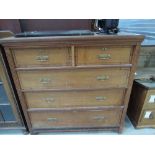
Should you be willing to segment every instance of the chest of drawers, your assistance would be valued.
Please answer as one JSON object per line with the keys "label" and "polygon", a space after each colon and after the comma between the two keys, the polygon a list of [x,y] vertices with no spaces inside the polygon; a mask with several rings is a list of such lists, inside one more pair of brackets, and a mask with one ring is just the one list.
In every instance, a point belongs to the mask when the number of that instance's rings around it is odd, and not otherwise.
{"label": "chest of drawers", "polygon": [[72,131],[95,130],[116,130],[121,132],[128,105],[128,102],[131,89],[141,41],[143,40],[143,36],[139,35],[108,35],[95,35],[93,36],[82,36],[50,37],[26,38],[10,38],[2,40],[1,42],[4,48],[13,76],[24,113],[31,133],[37,132],[54,131]]}
{"label": "chest of drawers", "polygon": [[133,124],[136,128],[151,127],[155,128],[155,81],[153,81],[148,79],[146,80],[135,80],[134,82],[132,91],[129,103],[128,114],[129,117]]}

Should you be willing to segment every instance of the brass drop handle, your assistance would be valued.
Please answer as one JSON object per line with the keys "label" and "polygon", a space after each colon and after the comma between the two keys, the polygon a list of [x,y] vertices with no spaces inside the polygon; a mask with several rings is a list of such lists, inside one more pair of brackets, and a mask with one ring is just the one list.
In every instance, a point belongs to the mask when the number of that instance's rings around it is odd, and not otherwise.
{"label": "brass drop handle", "polygon": [[100,49],[103,51],[106,51],[110,49],[104,47],[105,48]]}
{"label": "brass drop handle", "polygon": [[51,80],[48,78],[41,78],[40,81],[40,83],[44,84],[48,84]]}
{"label": "brass drop handle", "polygon": [[56,118],[47,118],[47,120],[53,122],[54,120],[54,122],[59,120]]}
{"label": "brass drop handle", "polygon": [[54,101],[54,98],[50,97],[48,98],[43,98],[44,101],[48,103],[50,103]]}
{"label": "brass drop handle", "polygon": [[103,116],[94,116],[93,119],[99,121],[97,120],[101,121],[105,119],[105,117]]}
{"label": "brass drop handle", "polygon": [[99,80],[104,80],[102,81],[107,80],[109,79],[109,76],[105,75],[99,75],[101,76],[97,76],[96,79]]}
{"label": "brass drop handle", "polygon": [[37,55],[36,60],[40,62],[44,62],[48,61],[48,58],[50,58],[46,55],[40,55],[42,56],[38,56]]}
{"label": "brass drop handle", "polygon": [[96,99],[98,101],[102,101],[106,100],[106,97],[104,96],[97,96]]}
{"label": "brass drop handle", "polygon": [[97,55],[97,58],[101,60],[104,60],[111,59],[111,55],[109,54],[101,54]]}

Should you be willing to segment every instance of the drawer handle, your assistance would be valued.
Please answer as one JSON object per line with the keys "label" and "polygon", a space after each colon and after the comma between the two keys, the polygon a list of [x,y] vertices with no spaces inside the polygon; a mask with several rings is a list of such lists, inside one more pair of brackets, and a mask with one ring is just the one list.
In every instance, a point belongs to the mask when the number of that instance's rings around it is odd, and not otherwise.
{"label": "drawer handle", "polygon": [[155,95],[151,95],[149,101],[150,104],[154,104],[155,102]]}
{"label": "drawer handle", "polygon": [[97,116],[93,117],[93,120],[104,120],[106,118],[103,116]]}
{"label": "drawer handle", "polygon": [[54,122],[59,120],[56,118],[47,118],[48,121],[53,121],[51,122],[55,121]]}
{"label": "drawer handle", "polygon": [[101,101],[106,100],[106,97],[104,96],[97,96],[96,99],[97,101]]}
{"label": "drawer handle", "polygon": [[101,54],[97,55],[97,58],[101,60],[104,60],[111,59],[111,55],[109,54]]}
{"label": "drawer handle", "polygon": [[37,55],[36,60],[40,62],[44,62],[48,61],[48,56],[46,55],[41,55],[43,56],[38,56]]}
{"label": "drawer handle", "polygon": [[99,77],[98,75],[96,79],[99,80],[104,80],[102,81],[107,80],[109,79],[109,76],[105,75],[100,75]]}
{"label": "drawer handle", "polygon": [[40,81],[40,83],[44,84],[48,84],[51,80],[48,78],[41,78]]}
{"label": "drawer handle", "polygon": [[43,98],[44,101],[48,103],[50,103],[54,101],[54,98],[50,97],[51,98]]}
{"label": "drawer handle", "polygon": [[152,111],[146,111],[144,117],[146,119],[153,119],[154,118],[153,113]]}
{"label": "drawer handle", "polygon": [[110,50],[107,48],[103,48],[100,50],[105,51]]}

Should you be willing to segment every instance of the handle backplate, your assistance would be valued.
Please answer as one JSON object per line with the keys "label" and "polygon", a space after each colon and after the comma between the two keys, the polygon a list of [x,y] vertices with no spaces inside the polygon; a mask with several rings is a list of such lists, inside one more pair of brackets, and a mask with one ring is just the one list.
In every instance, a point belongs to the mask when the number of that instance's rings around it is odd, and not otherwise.
{"label": "handle backplate", "polygon": [[102,81],[107,80],[109,79],[109,76],[105,75],[99,75],[101,76],[97,76],[96,79],[99,80],[104,80]]}
{"label": "handle backplate", "polygon": [[39,55],[41,56],[37,56],[36,59],[37,61],[42,62],[47,62],[48,60],[48,56],[46,55]]}
{"label": "handle backplate", "polygon": [[109,54],[101,54],[97,55],[97,58],[101,60],[106,60],[111,59],[111,55]]}

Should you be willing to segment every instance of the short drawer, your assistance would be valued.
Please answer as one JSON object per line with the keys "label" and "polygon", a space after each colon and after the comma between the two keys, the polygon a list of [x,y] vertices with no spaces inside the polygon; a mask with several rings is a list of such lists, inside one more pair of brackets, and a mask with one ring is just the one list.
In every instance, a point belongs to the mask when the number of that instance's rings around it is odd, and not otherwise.
{"label": "short drawer", "polygon": [[142,111],[142,114],[140,120],[140,124],[143,125],[149,126],[150,124],[150,126],[153,125],[155,126],[155,109],[146,109]]}
{"label": "short drawer", "polygon": [[42,48],[23,49],[13,49],[13,50],[14,59],[16,67],[20,67],[43,66],[70,66],[71,64],[71,52],[70,48],[66,47],[62,47],[58,48],[46,48],[40,49]]}
{"label": "short drawer", "polygon": [[24,93],[24,94],[28,108],[54,108],[73,107],[78,107],[101,106],[118,106],[122,105],[122,103],[124,95],[124,90],[120,89],[115,89],[113,90],[104,90],[86,91],[77,91],[53,92],[39,92],[27,93],[29,92]]}
{"label": "short drawer", "polygon": [[30,118],[31,120],[32,128],[71,128],[94,127],[98,127],[119,126],[120,121],[121,111],[120,109],[114,110],[115,109],[111,109],[107,110],[86,110],[80,111],[76,110],[68,111],[54,111],[36,112],[29,112]]}
{"label": "short drawer", "polygon": [[144,103],[144,108],[154,108],[155,110],[155,90],[148,90],[147,93]]}
{"label": "short drawer", "polygon": [[21,88],[24,89],[62,89],[83,88],[99,88],[120,87],[127,87],[129,71],[129,69],[125,68],[110,68],[106,69],[84,69],[64,70],[50,70],[30,71],[18,71],[18,75],[20,80]]}
{"label": "short drawer", "polygon": [[130,47],[77,47],[76,50],[76,61],[77,65],[96,65],[113,64],[129,64],[130,62],[131,56],[131,52],[132,48]]}

